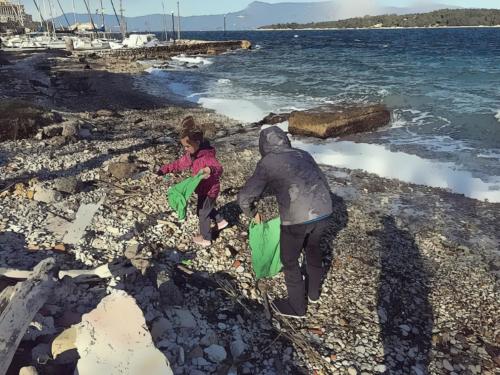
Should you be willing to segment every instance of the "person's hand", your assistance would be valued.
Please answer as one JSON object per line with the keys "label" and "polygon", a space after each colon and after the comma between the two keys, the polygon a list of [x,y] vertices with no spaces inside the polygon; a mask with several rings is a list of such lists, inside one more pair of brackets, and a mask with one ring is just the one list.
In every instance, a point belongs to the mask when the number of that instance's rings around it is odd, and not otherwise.
{"label": "person's hand", "polygon": [[254,222],[257,224],[261,224],[262,220],[260,215],[261,214],[257,213],[254,218]]}
{"label": "person's hand", "polygon": [[211,169],[208,167],[206,167],[201,170],[203,173],[203,179],[208,179],[211,175]]}

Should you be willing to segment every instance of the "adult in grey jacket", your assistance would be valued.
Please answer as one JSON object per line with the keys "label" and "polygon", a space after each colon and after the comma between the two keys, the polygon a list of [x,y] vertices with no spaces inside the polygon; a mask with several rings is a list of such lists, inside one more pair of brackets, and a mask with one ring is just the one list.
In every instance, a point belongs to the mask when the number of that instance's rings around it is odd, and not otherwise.
{"label": "adult in grey jacket", "polygon": [[260,220],[256,208],[256,202],[265,191],[275,195],[279,206],[281,222],[281,258],[288,294],[288,299],[274,301],[273,305],[279,314],[291,317],[304,317],[306,312],[306,302],[305,283],[301,273],[298,261],[301,252],[305,247],[307,268],[309,302],[319,302],[321,280],[324,270],[322,264],[322,256],[319,244],[327,226],[328,220],[332,213],[332,204],[329,187],[324,175],[310,154],[305,151],[293,148],[285,132],[277,127],[271,127],[260,132],[259,147],[262,158],[259,162],[254,173],[238,195],[238,202],[243,212]]}

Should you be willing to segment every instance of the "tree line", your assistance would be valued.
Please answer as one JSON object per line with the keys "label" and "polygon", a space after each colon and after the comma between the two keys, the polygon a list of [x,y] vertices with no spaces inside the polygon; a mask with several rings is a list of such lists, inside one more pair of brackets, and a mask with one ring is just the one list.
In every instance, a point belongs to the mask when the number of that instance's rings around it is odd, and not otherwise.
{"label": "tree line", "polygon": [[295,23],[277,24],[261,27],[261,29],[298,29],[321,28],[365,28],[388,27],[441,27],[464,26],[495,26],[500,25],[500,10],[494,9],[444,9],[426,13],[420,13],[401,15],[392,14],[375,16],[368,16],[352,18],[344,20],[321,22],[302,24]]}

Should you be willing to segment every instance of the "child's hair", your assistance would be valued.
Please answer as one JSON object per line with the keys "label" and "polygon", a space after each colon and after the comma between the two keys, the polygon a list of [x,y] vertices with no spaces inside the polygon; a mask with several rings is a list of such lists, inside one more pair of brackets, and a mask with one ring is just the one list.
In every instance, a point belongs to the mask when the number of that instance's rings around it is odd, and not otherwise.
{"label": "child's hair", "polygon": [[197,142],[202,143],[204,139],[204,134],[202,129],[196,125],[194,118],[192,116],[188,116],[182,120],[180,128],[180,138],[184,138],[186,137],[193,141]]}

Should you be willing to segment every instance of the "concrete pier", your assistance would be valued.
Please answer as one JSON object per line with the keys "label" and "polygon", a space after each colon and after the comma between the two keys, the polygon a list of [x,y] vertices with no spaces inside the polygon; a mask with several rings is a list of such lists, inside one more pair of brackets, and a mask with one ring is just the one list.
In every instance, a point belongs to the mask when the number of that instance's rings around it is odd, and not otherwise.
{"label": "concrete pier", "polygon": [[250,41],[246,40],[235,40],[233,41],[183,41],[167,46],[136,48],[132,49],[128,48],[113,50],[105,50],[97,52],[100,56],[105,57],[128,60],[132,61],[146,59],[165,59],[176,55],[183,54],[193,55],[202,54],[215,55],[226,52],[229,50],[244,49],[251,49],[252,45]]}

